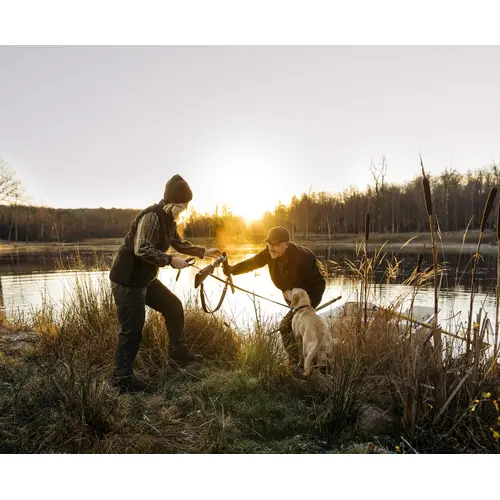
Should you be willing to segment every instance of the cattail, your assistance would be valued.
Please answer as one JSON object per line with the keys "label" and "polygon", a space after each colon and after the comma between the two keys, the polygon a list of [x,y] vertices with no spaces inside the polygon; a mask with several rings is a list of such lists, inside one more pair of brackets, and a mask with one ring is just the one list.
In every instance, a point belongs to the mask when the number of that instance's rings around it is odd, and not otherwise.
{"label": "cattail", "polygon": [[496,228],[497,238],[500,242],[500,199],[498,203],[497,218],[497,226]]}
{"label": "cattail", "polygon": [[370,214],[368,211],[365,216],[365,240],[367,243],[369,239],[370,229]]}
{"label": "cattail", "polygon": [[[492,208],[494,200],[495,200],[497,192],[497,189],[498,188],[494,187],[490,190],[487,201],[485,205],[484,210],[482,215],[481,224],[480,228],[481,232],[484,231],[488,217]],[[497,235],[498,233],[498,228],[497,230]]]}
{"label": "cattail", "polygon": [[434,291],[434,327],[433,332],[434,344],[435,366],[437,370],[436,389],[436,401],[443,401],[445,393],[445,386],[442,379],[442,350],[441,331],[438,326],[438,272],[437,274],[438,265],[437,248],[435,240],[432,204],[432,200],[429,180],[425,174],[423,162],[421,155],[419,153],[423,179],[422,183],[424,194],[424,199],[429,221],[429,226],[431,238],[433,259]]}
{"label": "cattail", "polygon": [[425,244],[424,244],[420,253],[418,257],[417,263],[415,271],[416,273],[420,273],[421,272],[421,268],[423,261],[423,253],[425,249]]}
{"label": "cattail", "polygon": [[424,194],[425,205],[428,216],[432,216],[433,211],[430,184],[428,179],[425,175],[422,182],[422,183]]}
{"label": "cattail", "polygon": [[423,162],[420,152],[419,154],[421,167],[422,171],[423,179],[422,183],[424,194],[424,199],[427,212],[428,216],[432,216],[432,201],[430,185],[429,181],[425,173]]}

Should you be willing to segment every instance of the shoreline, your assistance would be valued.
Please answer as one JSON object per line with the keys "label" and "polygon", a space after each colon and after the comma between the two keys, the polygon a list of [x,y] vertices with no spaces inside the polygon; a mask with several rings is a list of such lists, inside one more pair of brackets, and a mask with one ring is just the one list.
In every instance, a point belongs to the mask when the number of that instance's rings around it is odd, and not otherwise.
{"label": "shoreline", "polygon": [[[34,257],[43,255],[56,257],[71,254],[87,255],[96,253],[111,254],[115,252],[121,243],[121,238],[106,238],[102,239],[94,239],[78,242],[47,243],[43,242],[13,242],[0,241],[0,259],[5,260],[15,257]],[[386,250],[419,253],[425,244],[424,253],[432,253],[429,233],[422,233],[415,235],[405,234],[373,234],[367,246],[370,251],[380,249],[383,245]],[[313,236],[309,239],[295,238],[293,242],[310,248],[329,247],[333,249],[348,250],[354,251],[361,243],[363,235],[351,235],[341,234],[330,240]],[[442,233],[442,240],[438,244],[438,251],[457,253],[463,252],[472,254],[476,251],[477,243],[477,232],[469,232],[466,243],[462,242],[463,235],[458,239],[458,233]],[[228,251],[235,248],[254,249],[265,247],[262,241],[245,241],[241,243],[219,241],[215,238],[188,238],[192,243],[204,246],[217,246]],[[496,254],[498,250],[495,234],[485,233],[481,247],[481,253],[488,254]]]}

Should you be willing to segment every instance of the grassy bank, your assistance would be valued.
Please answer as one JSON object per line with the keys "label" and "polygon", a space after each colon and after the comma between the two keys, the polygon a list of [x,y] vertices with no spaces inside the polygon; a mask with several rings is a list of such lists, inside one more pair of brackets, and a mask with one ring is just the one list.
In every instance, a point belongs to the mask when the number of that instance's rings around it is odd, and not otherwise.
{"label": "grassy bank", "polygon": [[498,452],[500,381],[498,367],[484,350],[474,362],[452,354],[460,346],[445,343],[442,372],[437,374],[433,363],[432,346],[419,343],[391,320],[391,314],[380,310],[366,326],[360,315],[342,318],[331,325],[342,342],[338,344],[329,374],[316,373],[308,380],[293,375],[277,335],[272,333],[273,325],[261,325],[241,337],[225,325],[222,318],[205,314],[193,303],[186,305],[186,331],[189,347],[205,356],[203,361],[184,370],[170,366],[166,355],[168,339],[161,316],[151,311],[148,317],[136,372],[151,384],[148,393],[121,396],[110,384],[116,328],[116,312],[106,280],[97,292],[87,281],[79,281],[71,301],[58,316],[48,303],[27,323],[2,323],[0,338],[0,453],[267,453],[320,453],[352,450],[364,452],[387,450],[399,453],[430,452]]}

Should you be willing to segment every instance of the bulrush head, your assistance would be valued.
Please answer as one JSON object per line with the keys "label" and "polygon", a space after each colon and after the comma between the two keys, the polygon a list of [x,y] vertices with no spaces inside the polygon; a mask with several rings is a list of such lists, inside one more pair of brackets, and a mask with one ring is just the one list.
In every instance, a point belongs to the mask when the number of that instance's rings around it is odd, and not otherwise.
{"label": "bulrush head", "polygon": [[490,191],[483,211],[480,228],[481,232],[484,231],[486,224],[488,218],[492,208],[497,192],[497,187],[493,187]]}

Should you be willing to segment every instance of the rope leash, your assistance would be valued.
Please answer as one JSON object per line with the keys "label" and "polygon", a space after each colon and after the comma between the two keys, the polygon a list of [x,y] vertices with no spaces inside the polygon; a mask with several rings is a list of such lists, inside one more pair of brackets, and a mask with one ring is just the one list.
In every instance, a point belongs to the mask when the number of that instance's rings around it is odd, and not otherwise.
{"label": "rope leash", "polygon": [[[284,307],[290,309],[294,308],[290,306],[273,300],[262,296],[233,284],[231,284],[232,288],[236,289],[262,299]],[[227,288],[230,283],[228,279],[224,280],[212,274],[208,274],[213,278],[219,281],[225,285],[223,292],[223,297],[227,291]],[[204,270],[193,263],[190,263],[186,261],[189,267],[193,267],[201,271]],[[200,285],[200,291],[202,290],[203,282]],[[219,305],[214,311],[215,311],[221,306]],[[190,260],[192,259],[187,259]]]}
{"label": "rope leash", "polygon": [[219,310],[222,305],[228,289],[229,280],[227,280],[224,287],[223,291],[219,300],[219,302],[215,308],[211,310],[208,307],[206,302],[207,300],[206,293],[204,289],[204,285],[202,282],[200,285],[200,297],[202,308],[206,313],[213,314]]}
{"label": "rope leash", "polygon": [[[203,310],[207,313],[213,314],[219,310],[223,303],[227,292],[228,286],[231,286],[232,292],[236,289],[253,296],[281,306],[293,311],[297,308],[273,300],[260,295],[254,292],[245,289],[234,284],[230,275],[224,280],[210,273],[206,275],[209,276],[224,284],[224,288],[218,303],[216,307],[212,310],[208,308],[206,293],[204,289],[203,280],[199,281],[200,291],[200,299]],[[190,257],[185,262],[189,267],[193,267],[201,271],[206,271],[208,266],[202,269],[194,263],[196,258]],[[341,299],[343,296],[339,296],[319,306],[314,310],[318,311],[328,306]],[[179,279],[181,269],[179,269],[177,274],[176,281]],[[227,259],[224,253],[223,255],[225,259],[223,262],[227,265]]]}

